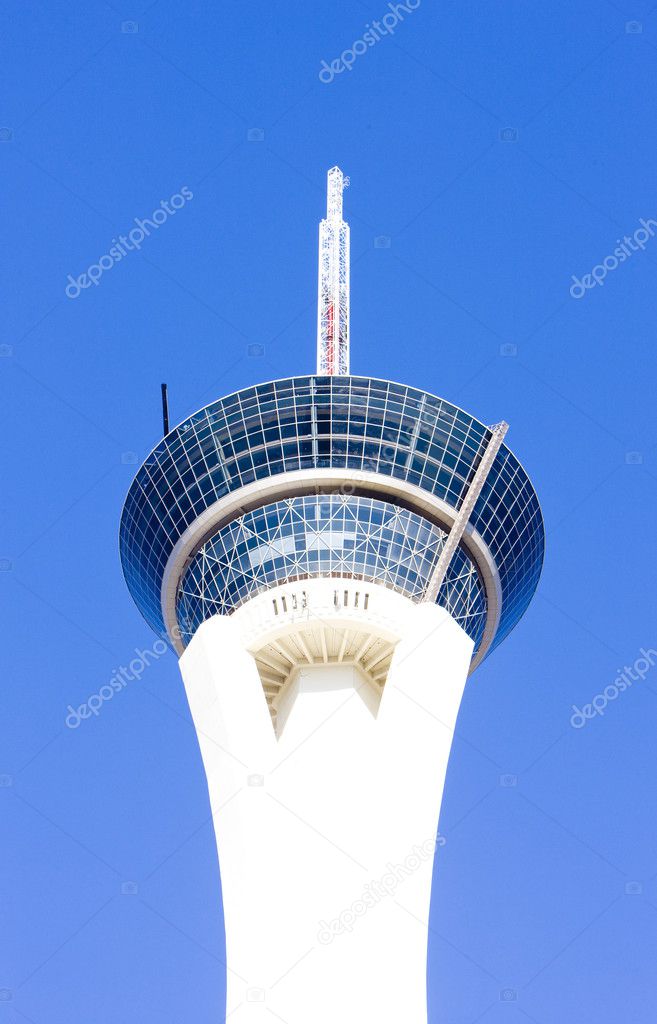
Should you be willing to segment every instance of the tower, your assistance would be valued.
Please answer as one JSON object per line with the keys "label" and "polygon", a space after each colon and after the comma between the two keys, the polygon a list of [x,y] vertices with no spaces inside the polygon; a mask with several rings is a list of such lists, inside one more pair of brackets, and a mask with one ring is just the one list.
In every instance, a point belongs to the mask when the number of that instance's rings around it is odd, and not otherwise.
{"label": "tower", "polygon": [[465,679],[508,634],[528,606],[541,573],[544,537],[540,507],[526,472],[505,444],[506,423],[489,427],[442,399],[406,385],[349,374],[349,229],[342,219],[343,175],[329,170],[327,215],[320,225],[317,373],[249,387],[211,403],[166,434],[143,463],[130,487],[121,518],[120,551],[126,582],[146,621],[176,649],[207,775],[220,866],[227,948],[227,1010],[231,1024],[253,1024],[278,1018],[287,1024],[426,1023],[426,963],[431,883],[444,778]]}

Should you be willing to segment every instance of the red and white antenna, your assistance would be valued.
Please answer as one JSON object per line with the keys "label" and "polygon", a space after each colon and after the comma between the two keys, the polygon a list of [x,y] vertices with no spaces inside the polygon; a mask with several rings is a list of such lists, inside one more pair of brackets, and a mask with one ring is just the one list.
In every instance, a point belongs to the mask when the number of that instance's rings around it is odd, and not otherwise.
{"label": "red and white antenna", "polygon": [[320,222],[319,235],[317,362],[317,375],[349,375],[349,276],[350,242],[349,225],[342,220],[343,191],[350,183],[337,166],[328,171],[327,196],[327,217]]}

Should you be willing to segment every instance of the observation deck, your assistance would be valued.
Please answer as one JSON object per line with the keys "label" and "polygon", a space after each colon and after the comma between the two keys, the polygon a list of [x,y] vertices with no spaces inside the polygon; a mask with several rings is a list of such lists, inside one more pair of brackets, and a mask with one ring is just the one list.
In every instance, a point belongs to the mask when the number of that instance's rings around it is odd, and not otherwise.
{"label": "observation deck", "polygon": [[[216,614],[231,614],[258,594],[290,582],[328,577],[378,583],[419,603],[428,588],[433,571],[491,439],[492,430],[457,407],[422,390],[368,377],[311,375],[263,383],[215,401],[182,422],[159,442],[140,468],[128,492],[120,525],[120,554],[127,585],[142,614],[156,632],[166,634],[180,654],[202,622]],[[473,668],[508,635],[528,606],[539,579],[544,551],[544,528],[539,503],[525,470],[509,449],[501,443],[436,598],[474,641]]]}

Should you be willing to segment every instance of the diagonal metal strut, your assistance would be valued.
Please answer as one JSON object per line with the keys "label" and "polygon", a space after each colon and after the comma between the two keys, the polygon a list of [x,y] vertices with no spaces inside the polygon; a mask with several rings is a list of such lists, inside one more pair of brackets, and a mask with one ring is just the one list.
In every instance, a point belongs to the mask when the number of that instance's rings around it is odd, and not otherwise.
{"label": "diagonal metal strut", "polygon": [[477,500],[485,483],[509,427],[508,423],[503,421],[491,427],[491,435],[478,467],[452,526],[426,589],[423,601],[430,603],[435,603],[450,564],[467,526]]}

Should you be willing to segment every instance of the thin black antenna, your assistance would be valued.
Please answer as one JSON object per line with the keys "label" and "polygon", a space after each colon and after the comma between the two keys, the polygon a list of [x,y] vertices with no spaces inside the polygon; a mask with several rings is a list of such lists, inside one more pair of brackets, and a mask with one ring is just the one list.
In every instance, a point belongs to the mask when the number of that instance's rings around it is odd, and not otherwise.
{"label": "thin black antenna", "polygon": [[162,404],[163,426],[163,433],[165,437],[169,432],[169,421],[168,398],[167,384],[162,382],[161,387]]}

